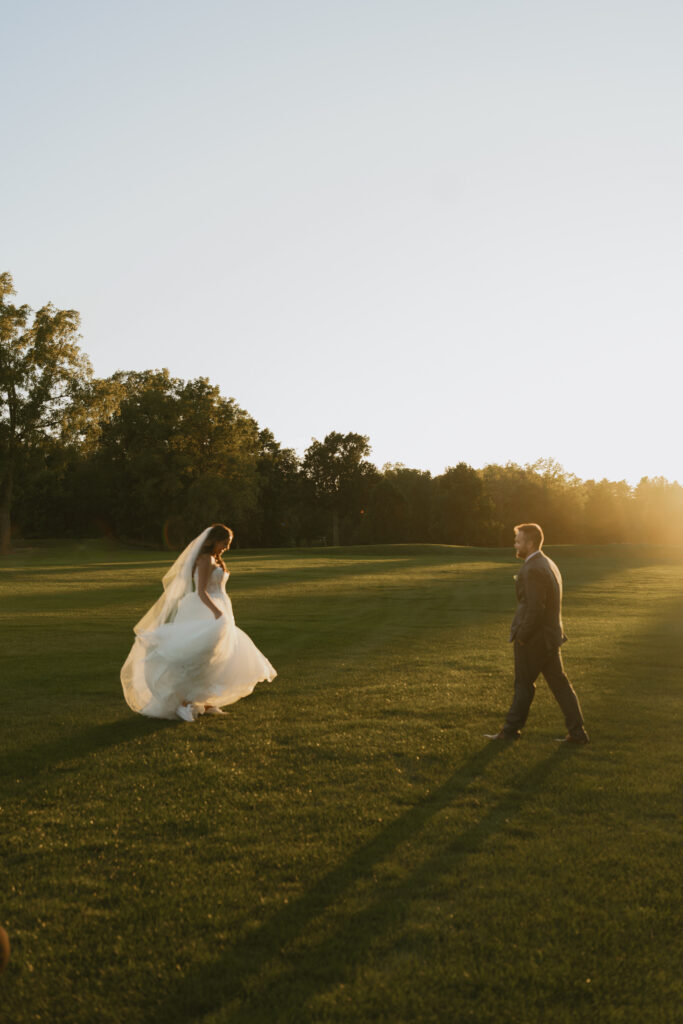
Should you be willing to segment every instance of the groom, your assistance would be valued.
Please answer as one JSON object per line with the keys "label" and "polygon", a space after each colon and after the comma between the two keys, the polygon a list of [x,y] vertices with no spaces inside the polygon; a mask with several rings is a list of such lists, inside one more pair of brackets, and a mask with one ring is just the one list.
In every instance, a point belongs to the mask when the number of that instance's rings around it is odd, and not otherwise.
{"label": "groom", "polygon": [[560,648],[566,639],[561,620],[562,580],[558,566],[541,551],[544,538],[541,527],[532,522],[516,526],[514,545],[517,557],[524,562],[515,580],[517,607],[511,628],[510,640],[514,645],[515,680],[513,700],[502,730],[489,739],[517,740],[526,721],[535,692],[535,683],[539,673],[543,675],[564,715],[568,733],[561,742],[572,744],[585,744],[589,742],[577,696],[563,669]]}

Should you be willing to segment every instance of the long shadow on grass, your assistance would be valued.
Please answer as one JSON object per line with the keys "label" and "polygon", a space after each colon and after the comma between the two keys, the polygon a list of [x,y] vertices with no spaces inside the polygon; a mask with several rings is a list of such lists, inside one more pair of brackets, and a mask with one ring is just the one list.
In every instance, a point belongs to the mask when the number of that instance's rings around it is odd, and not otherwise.
{"label": "long shadow on grass", "polygon": [[75,759],[79,760],[93,752],[148,736],[162,729],[177,726],[173,721],[131,716],[123,719],[91,726],[76,732],[68,732],[54,740],[0,756],[0,777],[24,782],[44,771],[54,771],[58,765]]}
{"label": "long shadow on grass", "polygon": [[[461,860],[478,851],[530,797],[534,797],[552,771],[578,752],[559,749],[513,781],[506,795],[475,825],[447,838],[413,873],[399,882],[389,880],[374,885],[372,899],[362,909],[345,915],[341,901],[356,885],[371,876],[374,868],[393,854],[401,844],[417,836],[430,819],[450,805],[485,769],[494,758],[511,750],[507,744],[488,744],[455,772],[444,784],[427,796],[352,855],[348,860],[322,878],[304,896],[270,916],[255,933],[241,937],[217,962],[195,968],[143,1018],[148,1023],[189,1019],[227,1006],[230,1024],[253,1024],[257,1021],[296,1019],[305,1020],[304,1003],[316,993],[349,978],[362,962],[378,936],[387,934],[404,919],[408,903],[423,896]],[[328,912],[339,915],[319,941],[306,939],[314,920]],[[257,976],[271,965],[276,976],[258,988]],[[300,947],[286,952],[291,943]]]}
{"label": "long shadow on grass", "polygon": [[[583,678],[579,684],[581,695],[586,691],[587,727],[594,741],[601,742],[596,727],[600,724],[603,740],[609,737],[610,744],[619,738],[628,740],[643,735],[653,736],[653,730],[676,730],[678,726],[676,719],[680,689],[680,666],[683,661],[683,595],[668,596],[658,600],[649,592],[643,603],[642,621],[636,623],[632,614],[624,620],[619,629],[596,640],[590,653],[590,663],[580,667]],[[619,610],[614,597],[615,618],[618,622]],[[658,756],[656,745],[651,749],[654,756]]]}

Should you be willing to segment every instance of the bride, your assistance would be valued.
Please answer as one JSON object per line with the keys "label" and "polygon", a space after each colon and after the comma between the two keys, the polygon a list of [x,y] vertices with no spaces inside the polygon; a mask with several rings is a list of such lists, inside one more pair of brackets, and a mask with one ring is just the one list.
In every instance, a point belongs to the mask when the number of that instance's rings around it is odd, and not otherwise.
{"label": "bride", "polygon": [[275,679],[276,671],[244,632],[236,626],[230,600],[225,591],[228,575],[221,554],[229,548],[233,538],[232,530],[221,524],[214,524],[192,541],[163,578],[164,593],[135,626],[136,639],[121,671],[121,680],[126,701],[134,711],[156,718],[178,718],[190,722],[202,714],[225,714],[219,709],[251,693],[259,681]]}

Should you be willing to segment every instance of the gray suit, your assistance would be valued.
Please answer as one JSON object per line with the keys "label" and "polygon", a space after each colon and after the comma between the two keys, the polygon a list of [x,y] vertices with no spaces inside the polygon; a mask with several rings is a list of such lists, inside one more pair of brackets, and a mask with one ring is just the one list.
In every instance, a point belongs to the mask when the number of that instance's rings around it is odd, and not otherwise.
{"label": "gray suit", "polygon": [[525,561],[515,581],[517,608],[511,627],[510,641],[514,643],[515,663],[515,681],[514,696],[503,730],[506,734],[517,736],[526,721],[535,692],[535,683],[540,673],[544,676],[564,715],[568,733],[576,738],[584,735],[583,720],[577,696],[563,669],[560,647],[566,640],[562,623],[562,579],[558,566],[540,550]]}

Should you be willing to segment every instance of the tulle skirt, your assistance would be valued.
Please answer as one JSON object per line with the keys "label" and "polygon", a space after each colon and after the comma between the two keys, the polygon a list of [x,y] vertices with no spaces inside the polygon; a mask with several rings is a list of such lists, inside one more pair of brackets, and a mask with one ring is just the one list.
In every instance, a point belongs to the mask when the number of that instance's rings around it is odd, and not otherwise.
{"label": "tulle skirt", "polygon": [[185,702],[221,707],[235,702],[251,693],[259,681],[274,679],[277,673],[266,657],[260,652],[248,635],[236,626],[229,597],[223,592],[210,594],[211,599],[223,612],[218,620],[193,591],[180,600],[174,620],[149,631],[139,632],[121,672],[121,678],[126,701],[134,711],[156,718],[174,718],[179,705]]}

